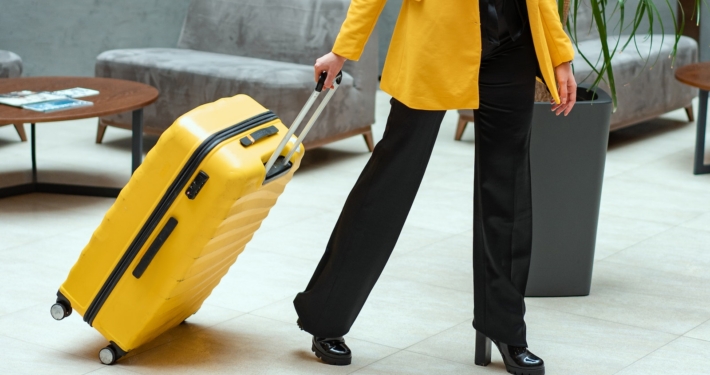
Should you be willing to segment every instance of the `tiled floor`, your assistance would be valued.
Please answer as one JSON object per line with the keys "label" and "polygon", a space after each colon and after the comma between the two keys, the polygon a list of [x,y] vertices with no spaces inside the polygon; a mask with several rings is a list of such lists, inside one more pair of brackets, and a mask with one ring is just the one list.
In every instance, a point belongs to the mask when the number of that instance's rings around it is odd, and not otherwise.
{"label": "tiled floor", "polygon": [[[35,194],[0,200],[0,370],[5,374],[269,374],[446,374],[505,374],[498,354],[489,368],[474,367],[473,356],[471,247],[473,148],[472,131],[466,132],[464,142],[453,142],[456,114],[448,113],[430,167],[395,253],[347,339],[355,354],[352,366],[334,367],[319,363],[310,352],[309,336],[297,329],[291,300],[308,282],[347,194],[369,156],[360,137],[309,152],[303,166],[250,245],[199,313],[182,325],[132,353],[113,368],[99,364],[96,352],[107,343],[76,314],[59,323],[48,315],[55,292],[112,201],[108,199]],[[547,361],[548,374],[710,374],[705,363],[710,344],[710,177],[691,174],[695,127],[685,122],[684,111],[676,111],[656,120],[612,134],[606,172],[592,292],[589,297],[527,299],[530,348]],[[95,120],[38,125],[40,179],[119,186],[129,178],[130,132],[109,128],[104,145],[94,145]],[[0,179],[2,186],[27,179],[30,163],[28,143],[19,143],[12,127],[0,127]],[[389,106],[385,94],[378,95],[377,137],[382,133]]]}

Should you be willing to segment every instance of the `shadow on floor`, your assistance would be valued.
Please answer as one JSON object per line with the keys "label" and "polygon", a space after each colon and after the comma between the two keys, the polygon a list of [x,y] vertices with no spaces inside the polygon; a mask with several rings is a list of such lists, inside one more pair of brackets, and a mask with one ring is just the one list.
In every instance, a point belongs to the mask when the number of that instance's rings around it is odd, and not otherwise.
{"label": "shadow on floor", "polygon": [[369,157],[370,153],[366,151],[362,152],[354,152],[344,151],[326,147],[322,147],[320,148],[307,150],[299,168],[299,172],[306,172],[310,170],[314,170],[336,164],[347,160],[351,160],[366,155]]}
{"label": "shadow on floor", "polygon": [[687,122],[662,118],[655,119],[617,130],[611,132],[609,138],[609,150],[637,143],[660,136],[689,127],[693,126],[695,122]]}
{"label": "shadow on floor", "polygon": [[[124,150],[130,152],[132,149],[132,139],[129,135],[128,137],[123,137],[111,140],[104,140],[101,145],[111,148],[120,150]],[[143,146],[144,152],[148,152],[154,147],[158,140],[159,136],[145,134],[143,141]]]}

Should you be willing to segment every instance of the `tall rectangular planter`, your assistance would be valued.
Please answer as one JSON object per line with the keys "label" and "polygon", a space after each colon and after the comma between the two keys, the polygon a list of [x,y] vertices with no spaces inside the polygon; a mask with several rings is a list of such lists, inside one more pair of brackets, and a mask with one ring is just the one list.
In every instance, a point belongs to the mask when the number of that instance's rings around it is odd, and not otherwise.
{"label": "tall rectangular planter", "polygon": [[595,99],[586,91],[587,85],[578,89],[578,101],[568,116],[556,116],[550,109],[550,103],[535,103],[531,141],[531,161],[533,216],[533,247],[526,296],[582,296],[590,294],[595,247],[612,106],[611,98],[601,90],[597,90]]}

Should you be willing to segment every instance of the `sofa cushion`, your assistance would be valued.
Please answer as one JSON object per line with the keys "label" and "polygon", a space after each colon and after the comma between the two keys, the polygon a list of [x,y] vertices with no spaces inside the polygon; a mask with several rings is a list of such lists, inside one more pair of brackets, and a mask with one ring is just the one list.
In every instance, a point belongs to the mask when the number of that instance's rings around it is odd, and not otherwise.
{"label": "sofa cushion", "polygon": [[19,56],[12,52],[0,50],[0,78],[12,78],[19,77],[22,72],[22,61]]}
{"label": "sofa cushion", "polygon": [[347,12],[349,4],[349,0],[192,0],[178,44],[180,48],[304,64],[313,64],[316,58],[330,52]]}
{"label": "sofa cushion", "polygon": [[[241,94],[247,94],[275,112],[287,126],[291,124],[315,87],[312,66],[183,49],[151,48],[114,50],[102,53],[97,59],[96,76],[131,80],[151,84],[160,91],[160,99],[153,105],[147,107],[144,114],[146,126],[164,130],[181,115],[198,106],[220,98]],[[356,101],[350,95],[357,94],[353,88],[353,78],[345,72],[338,94],[324,115],[325,121],[331,120],[327,127],[315,127],[308,137],[309,140],[324,138],[323,132],[332,132],[339,127],[352,129],[349,119],[358,117],[341,113],[347,100]],[[111,117],[109,121],[122,124],[131,124],[130,113]],[[370,125],[363,122],[362,126]]]}
{"label": "sofa cushion", "polygon": [[[618,127],[646,120],[663,113],[690,105],[692,100],[697,94],[697,90],[679,82],[674,77],[674,68],[697,62],[698,45],[696,41],[688,37],[680,37],[675,62],[670,56],[674,42],[674,36],[656,34],[649,38],[639,37],[622,51],[618,51],[612,60],[617,96],[617,111],[611,115],[612,128]],[[592,84],[597,75],[581,55],[584,54],[589,61],[598,62],[602,41],[595,39],[579,43],[574,62],[575,77],[578,83],[585,82]],[[610,93],[608,84],[601,81],[599,87]],[[616,39],[609,37],[609,43],[615,43]],[[596,67],[601,67],[601,63],[596,63]]]}

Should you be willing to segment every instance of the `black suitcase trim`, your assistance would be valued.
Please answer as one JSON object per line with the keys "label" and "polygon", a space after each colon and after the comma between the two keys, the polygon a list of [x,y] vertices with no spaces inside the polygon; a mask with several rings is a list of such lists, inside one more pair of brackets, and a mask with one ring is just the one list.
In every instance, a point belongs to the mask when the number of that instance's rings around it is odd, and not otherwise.
{"label": "black suitcase trim", "polygon": [[84,321],[91,325],[99,311],[113,290],[137,255],[175,200],[179,194],[180,195],[203,160],[213,149],[221,143],[256,127],[278,119],[273,112],[267,111],[211,135],[198,147],[168,189],[112,272],[88,308],[84,316]]}

